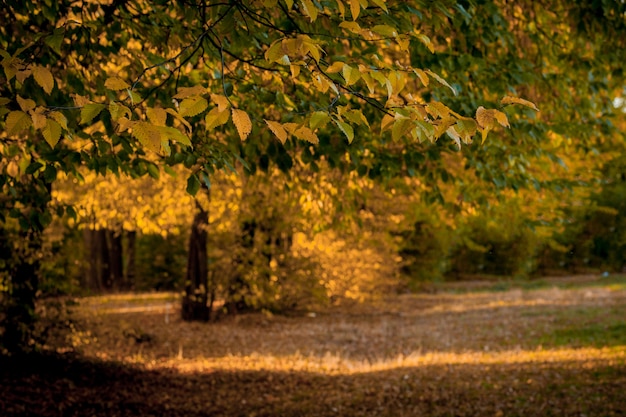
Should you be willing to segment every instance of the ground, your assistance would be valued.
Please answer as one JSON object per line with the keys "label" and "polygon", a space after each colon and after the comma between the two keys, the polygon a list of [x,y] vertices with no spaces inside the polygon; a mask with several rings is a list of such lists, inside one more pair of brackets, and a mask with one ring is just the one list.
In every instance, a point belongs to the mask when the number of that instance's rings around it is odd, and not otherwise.
{"label": "ground", "polygon": [[176,294],[120,295],[79,299],[72,316],[77,326],[66,346],[54,346],[56,352],[67,350],[67,354],[29,356],[27,360],[5,359],[0,364],[0,416],[483,416],[626,416],[626,278],[590,276],[541,280],[530,283],[472,283],[438,286],[433,294],[395,295],[375,298],[369,302],[308,311],[291,316],[253,314],[224,319],[215,323],[185,323],[178,318]]}

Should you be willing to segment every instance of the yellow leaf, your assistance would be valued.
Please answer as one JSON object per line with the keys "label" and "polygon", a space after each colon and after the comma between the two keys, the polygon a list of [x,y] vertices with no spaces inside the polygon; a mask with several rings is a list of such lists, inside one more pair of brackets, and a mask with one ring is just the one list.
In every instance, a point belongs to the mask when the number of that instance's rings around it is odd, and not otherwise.
{"label": "yellow leaf", "polygon": [[47,143],[53,148],[55,147],[59,140],[61,135],[62,130],[61,125],[54,120],[50,119],[47,119],[44,128],[42,129],[42,133]]}
{"label": "yellow leaf", "polygon": [[288,137],[288,135],[286,131],[280,123],[274,121],[266,120],[265,121],[269,128],[272,132],[280,141],[283,145],[285,143]]}
{"label": "yellow leaf", "polygon": [[165,109],[167,113],[172,115],[173,116],[184,125],[185,125],[188,131],[190,132],[192,131],[192,127],[190,123],[183,118],[180,114],[173,109],[169,108]]}
{"label": "yellow leaf", "polygon": [[157,153],[161,153],[161,134],[157,127],[153,126],[147,122],[135,122],[132,127],[132,136],[138,139],[141,144],[145,147]]}
{"label": "yellow leaf", "polygon": [[[265,58],[269,63],[277,62],[281,63],[284,62],[285,53],[283,49],[282,42],[283,39],[279,39],[272,44],[265,53]],[[288,56],[287,59],[288,61]]]}
{"label": "yellow leaf", "polygon": [[129,108],[116,102],[111,102],[108,107],[108,110],[110,114],[113,121],[118,121],[121,117],[126,116],[130,117],[131,116],[131,112]]}
{"label": "yellow leaf", "polygon": [[54,111],[49,113],[49,117],[57,122],[63,129],[68,130],[67,121],[67,119],[63,113],[56,111]]}
{"label": "yellow leaf", "polygon": [[72,95],[75,105],[79,107],[83,107],[85,105],[90,103],[90,100],[87,98],[78,94],[73,93]]}
{"label": "yellow leaf", "polygon": [[12,111],[8,113],[5,121],[6,125],[6,130],[9,135],[15,134],[20,132],[26,129],[31,126],[32,122],[31,117],[27,113],[20,111]]}
{"label": "yellow leaf", "polygon": [[304,13],[310,18],[311,22],[315,21],[319,12],[311,0],[301,0],[301,5],[302,3]]}
{"label": "yellow leaf", "polygon": [[25,99],[18,95],[17,96],[17,100],[20,107],[22,111],[27,112],[35,108],[36,104],[34,100],[30,99]]}
{"label": "yellow leaf", "polygon": [[450,113],[450,109],[442,103],[440,102],[431,102],[426,105],[426,111],[430,114],[435,118],[439,117],[440,118],[446,118]]}
{"label": "yellow leaf", "polygon": [[343,20],[345,17],[345,6],[341,0],[336,0],[338,10],[339,14]]}
{"label": "yellow leaf", "polygon": [[452,138],[456,145],[457,145],[460,151],[461,148],[461,138],[457,131],[455,130],[454,126],[450,126],[446,131],[446,134],[451,138]]}
{"label": "yellow leaf", "polygon": [[34,128],[38,130],[39,130],[43,129],[46,125],[46,123],[47,117],[41,113],[37,112],[31,112],[31,116]]}
{"label": "yellow leaf", "polygon": [[111,90],[116,91],[124,90],[130,88],[130,86],[126,81],[119,77],[111,77],[106,80],[104,85],[105,87],[106,88]]}
{"label": "yellow leaf", "polygon": [[349,0],[352,17],[353,20],[356,21],[359,15],[360,11],[361,5],[359,0]]}
{"label": "yellow leaf", "polygon": [[411,130],[414,126],[411,119],[405,118],[399,118],[394,121],[392,129],[392,141],[398,141]]}
{"label": "yellow leaf", "polygon": [[51,93],[54,87],[54,79],[51,72],[46,68],[42,66],[37,65],[32,68],[33,76],[35,80],[44,90],[47,94]]}
{"label": "yellow leaf", "polygon": [[301,126],[297,123],[290,122],[282,124],[283,128],[289,133],[292,134]]}
{"label": "yellow leaf", "polygon": [[365,125],[370,128],[369,122],[364,115],[361,110],[357,110],[355,109],[347,112],[342,116],[344,117],[353,123],[358,125],[359,124]]}
{"label": "yellow leaf", "polygon": [[146,108],[146,114],[150,122],[157,126],[165,126],[167,118],[167,113],[164,109],[160,108]]}
{"label": "yellow leaf", "polygon": [[288,11],[292,9],[294,1],[292,0],[285,0],[286,6],[287,4],[287,9]]}
{"label": "yellow leaf", "polygon": [[476,115],[475,117],[480,127],[485,128],[492,129],[495,121],[495,117],[492,110],[488,110],[481,106],[476,110]]}
{"label": "yellow leaf", "polygon": [[357,34],[361,34],[362,30],[359,24],[355,22],[344,21],[338,25],[340,26],[338,27],[346,29],[351,32]]}
{"label": "yellow leaf", "polygon": [[432,53],[434,53],[434,46],[431,41],[429,37],[423,34],[418,33],[416,36],[429,50]]}
{"label": "yellow leaf", "polygon": [[343,65],[342,72],[342,74],[345,80],[347,86],[349,86],[355,83],[359,80],[361,75],[360,74],[359,70],[348,65]]}
{"label": "yellow leaf", "polygon": [[230,116],[230,112],[226,109],[222,111],[219,110],[219,107],[213,109],[205,116],[206,129],[211,130],[228,122]]}
{"label": "yellow leaf", "polygon": [[341,71],[345,64],[345,63],[340,61],[336,61],[326,69],[326,73],[332,74],[333,73],[337,73]]}
{"label": "yellow leaf", "polygon": [[388,9],[385,2],[387,0],[371,0],[374,4],[382,9],[386,13],[388,13]]}
{"label": "yellow leaf", "polygon": [[296,78],[300,73],[301,67],[298,65],[292,65],[290,66],[290,70],[292,77],[292,78]]}
{"label": "yellow leaf", "polygon": [[338,120],[334,120],[335,123],[344,134],[347,138],[349,143],[351,144],[354,138],[354,131],[352,127],[348,124],[344,122]]}
{"label": "yellow leaf", "polygon": [[298,138],[309,142],[313,144],[317,144],[319,143],[319,139],[315,133],[310,129],[304,126],[303,126],[296,130],[295,130],[293,134]]}
{"label": "yellow leaf", "polygon": [[179,87],[177,94],[172,98],[179,99],[184,99],[193,96],[200,96],[207,93],[207,89],[199,85],[191,87]]}
{"label": "yellow leaf", "polygon": [[540,111],[536,105],[532,102],[521,98],[509,96],[506,96],[502,98],[501,103],[503,105],[514,104],[518,104],[531,108],[536,111]]}
{"label": "yellow leaf", "polygon": [[230,103],[227,97],[217,94],[211,94],[210,96],[213,103],[215,103],[218,107],[219,112],[221,112],[225,110],[230,107]]}
{"label": "yellow leaf", "polygon": [[232,111],[232,120],[236,127],[240,137],[242,141],[246,139],[250,133],[252,129],[252,124],[250,119],[248,115],[245,111],[233,108]]}
{"label": "yellow leaf", "polygon": [[187,98],[182,101],[179,106],[179,114],[183,117],[192,117],[197,115],[204,111],[208,107],[208,103],[206,99],[202,97],[195,96],[191,98]]}
{"label": "yellow leaf", "polygon": [[381,122],[381,133],[388,129],[392,125],[395,120],[396,119],[392,116],[388,114],[385,114],[382,119]]}
{"label": "yellow leaf", "polygon": [[440,83],[445,86],[449,88],[453,93],[456,97],[457,93],[456,90],[444,79],[437,74],[429,70],[424,71],[434,78]]}
{"label": "yellow leaf", "polygon": [[429,80],[428,77],[425,72],[420,69],[416,68],[414,68],[413,71],[419,78],[422,83],[423,85],[424,83],[424,87],[428,87]]}
{"label": "yellow leaf", "polygon": [[494,116],[498,123],[504,127],[510,127],[506,114],[498,110],[493,109],[493,113],[494,111]]}

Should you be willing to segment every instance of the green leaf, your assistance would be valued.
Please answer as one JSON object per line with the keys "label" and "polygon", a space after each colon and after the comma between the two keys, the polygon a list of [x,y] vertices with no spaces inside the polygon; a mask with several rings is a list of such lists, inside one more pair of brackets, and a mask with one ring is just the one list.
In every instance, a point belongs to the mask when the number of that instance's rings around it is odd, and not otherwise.
{"label": "green leaf", "polygon": [[169,139],[179,143],[185,146],[191,147],[192,145],[191,141],[188,136],[184,134],[176,128],[167,126],[156,126],[156,128],[162,135]]}
{"label": "green leaf", "polygon": [[312,114],[309,121],[309,127],[314,130],[321,127],[324,127],[331,119],[330,115],[326,112],[321,111],[317,111]]}
{"label": "green leaf", "polygon": [[12,135],[20,132],[30,127],[32,123],[32,119],[27,113],[20,111],[11,111],[7,116],[5,121],[6,125],[6,130],[9,135]]}
{"label": "green leaf", "polygon": [[80,124],[87,124],[91,122],[106,106],[102,104],[92,103],[83,106],[80,113],[81,117]]}
{"label": "green leaf", "polygon": [[193,174],[188,178],[187,182],[187,186],[186,189],[187,193],[193,196],[195,196],[199,190],[201,185],[200,181],[199,180],[196,175],[197,174]]}
{"label": "green leaf", "polygon": [[158,167],[154,164],[148,164],[147,167],[148,174],[153,178],[158,180],[160,176],[160,172]]}
{"label": "green leaf", "polygon": [[61,125],[54,120],[48,118],[46,121],[45,127],[41,130],[45,140],[53,149],[60,139],[62,131]]}

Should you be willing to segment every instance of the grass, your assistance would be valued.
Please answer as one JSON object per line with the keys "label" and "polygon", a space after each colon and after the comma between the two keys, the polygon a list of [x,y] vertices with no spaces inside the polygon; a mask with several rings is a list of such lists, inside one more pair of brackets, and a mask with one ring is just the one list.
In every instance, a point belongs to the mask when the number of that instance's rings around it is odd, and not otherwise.
{"label": "grass", "polygon": [[599,416],[626,415],[626,323],[626,291],[617,280],[606,285],[597,285],[597,280],[573,278],[569,280],[545,280],[545,285],[528,289],[517,286],[490,292],[470,285],[455,292],[380,297],[375,303],[326,308],[296,317],[255,314],[243,315],[208,324],[182,322],[171,304],[176,299],[147,296],[92,298],[80,300],[74,315],[80,335],[66,341],[79,356],[52,367],[35,364],[0,373],[0,416],[28,415],[35,405],[41,415],[296,416],[495,416]]}

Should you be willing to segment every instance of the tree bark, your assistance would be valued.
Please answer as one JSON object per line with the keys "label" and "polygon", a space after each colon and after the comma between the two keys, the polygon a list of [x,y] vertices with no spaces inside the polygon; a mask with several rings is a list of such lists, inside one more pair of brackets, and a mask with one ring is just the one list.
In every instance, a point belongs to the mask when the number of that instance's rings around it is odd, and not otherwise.
{"label": "tree bark", "polygon": [[182,303],[182,319],[188,321],[208,321],[210,317],[210,310],[207,304],[209,291],[208,288],[208,267],[207,244],[208,212],[201,207],[197,202],[196,205],[198,210],[193,220],[189,242],[189,249],[186,279],[185,293]]}
{"label": "tree bark", "polygon": [[108,236],[107,241],[109,244],[109,255],[110,277],[112,287],[116,290],[124,289],[125,287],[123,269],[123,258],[122,235],[121,231],[108,230]]}
{"label": "tree bark", "polygon": [[130,231],[126,233],[126,253],[125,282],[125,289],[134,289],[135,285],[136,269],[136,231]]}

